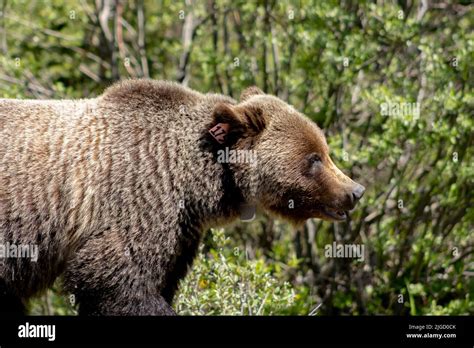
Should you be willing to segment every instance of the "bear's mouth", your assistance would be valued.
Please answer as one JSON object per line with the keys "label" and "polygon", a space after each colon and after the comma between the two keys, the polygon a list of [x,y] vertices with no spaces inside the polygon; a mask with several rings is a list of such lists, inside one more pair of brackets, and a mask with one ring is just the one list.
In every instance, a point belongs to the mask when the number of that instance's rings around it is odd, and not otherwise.
{"label": "bear's mouth", "polygon": [[328,217],[335,220],[340,221],[346,220],[348,215],[348,212],[343,210],[338,209],[334,209],[326,206],[322,208],[322,213]]}

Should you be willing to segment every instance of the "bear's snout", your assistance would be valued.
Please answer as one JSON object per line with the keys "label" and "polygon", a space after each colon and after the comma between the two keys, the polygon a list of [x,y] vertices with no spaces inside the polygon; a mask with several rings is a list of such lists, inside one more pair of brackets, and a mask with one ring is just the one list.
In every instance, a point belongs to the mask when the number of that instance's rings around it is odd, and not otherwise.
{"label": "bear's snout", "polygon": [[328,156],[329,167],[335,181],[333,181],[336,187],[339,187],[339,206],[345,210],[352,210],[363,195],[365,191],[365,187],[362,185],[354,181],[349,177],[342,172],[332,161]]}
{"label": "bear's snout", "polygon": [[345,206],[347,210],[352,210],[363,195],[365,191],[365,187],[362,185],[354,182],[354,183],[346,194],[344,205]]}

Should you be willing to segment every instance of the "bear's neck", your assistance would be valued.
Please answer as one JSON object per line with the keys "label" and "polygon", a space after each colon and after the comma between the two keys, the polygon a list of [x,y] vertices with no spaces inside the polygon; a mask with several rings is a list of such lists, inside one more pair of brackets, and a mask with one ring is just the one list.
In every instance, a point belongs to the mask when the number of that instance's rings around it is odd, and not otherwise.
{"label": "bear's neck", "polygon": [[[161,232],[167,234],[177,231],[177,235],[173,238],[174,246],[170,248],[171,253],[162,252],[161,257],[174,265],[171,271],[166,272],[161,278],[162,294],[167,301],[171,301],[177,288],[178,281],[185,276],[190,265],[195,257],[204,232],[208,229],[222,226],[238,218],[241,205],[244,201],[244,197],[236,182],[228,163],[218,163],[212,141],[207,132],[208,122],[210,125],[211,119],[200,123],[200,132],[190,132],[180,138],[184,140],[174,156],[170,156],[169,166],[164,169],[168,176],[173,176],[173,180],[165,196],[172,198],[167,201],[168,206],[178,207],[174,225],[168,226],[169,231]],[[166,141],[173,141],[168,133]],[[162,236],[155,236],[162,239]]]}
{"label": "bear's neck", "polygon": [[[200,150],[198,164],[192,171],[193,175],[193,179],[186,182],[185,185],[189,185],[187,190],[188,194],[186,199],[188,208],[183,210],[183,218],[188,221],[198,222],[203,230],[210,228],[222,226],[231,222],[239,216],[240,209],[245,200],[244,196],[228,163],[220,163],[218,160],[212,144],[213,139],[209,139],[206,133],[199,138]],[[193,163],[189,164],[193,169]]]}

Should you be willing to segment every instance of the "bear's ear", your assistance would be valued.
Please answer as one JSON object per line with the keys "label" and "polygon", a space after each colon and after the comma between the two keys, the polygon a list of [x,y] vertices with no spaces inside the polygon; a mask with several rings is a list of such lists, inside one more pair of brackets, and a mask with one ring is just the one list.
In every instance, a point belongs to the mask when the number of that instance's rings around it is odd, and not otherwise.
{"label": "bear's ear", "polygon": [[240,106],[223,103],[218,103],[215,108],[213,114],[213,123],[209,131],[216,141],[221,144],[231,145],[236,143],[240,138],[251,138],[257,136],[266,126],[266,119],[261,109],[253,106]]}
{"label": "bear's ear", "polygon": [[264,93],[262,90],[255,86],[251,86],[242,91],[240,98],[240,102],[242,102],[250,98],[251,96],[256,95],[263,95]]}

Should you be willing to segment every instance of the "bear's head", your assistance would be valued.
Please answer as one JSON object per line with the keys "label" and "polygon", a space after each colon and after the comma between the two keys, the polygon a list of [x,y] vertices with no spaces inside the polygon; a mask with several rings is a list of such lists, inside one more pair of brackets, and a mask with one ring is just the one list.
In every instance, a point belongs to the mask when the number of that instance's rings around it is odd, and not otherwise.
{"label": "bear's head", "polygon": [[224,161],[228,161],[236,183],[240,189],[246,201],[258,205],[268,211],[298,223],[310,218],[317,218],[333,221],[344,220],[347,216],[347,211],[352,210],[365,191],[364,187],[352,180],[338,169],[331,159],[324,134],[318,126],[292,107],[278,98],[264,93],[256,87],[250,87],[243,92],[239,104],[220,103],[215,106],[213,117],[213,126],[210,131],[220,146]]}

